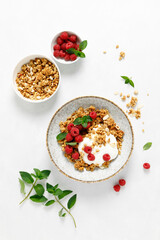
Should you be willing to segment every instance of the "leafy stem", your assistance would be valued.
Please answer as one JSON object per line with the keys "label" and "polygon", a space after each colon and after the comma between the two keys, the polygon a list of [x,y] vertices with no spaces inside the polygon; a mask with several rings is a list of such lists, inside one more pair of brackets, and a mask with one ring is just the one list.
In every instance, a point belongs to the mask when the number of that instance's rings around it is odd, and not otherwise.
{"label": "leafy stem", "polygon": [[30,195],[33,189],[36,184],[38,179],[36,179],[32,185],[31,189],[30,190],[26,196],[19,204],[19,205],[23,203]]}
{"label": "leafy stem", "polygon": [[75,229],[76,227],[76,222],[73,216],[69,210],[62,204],[56,196],[55,197],[56,202],[60,204],[63,209],[71,216],[74,223]]}

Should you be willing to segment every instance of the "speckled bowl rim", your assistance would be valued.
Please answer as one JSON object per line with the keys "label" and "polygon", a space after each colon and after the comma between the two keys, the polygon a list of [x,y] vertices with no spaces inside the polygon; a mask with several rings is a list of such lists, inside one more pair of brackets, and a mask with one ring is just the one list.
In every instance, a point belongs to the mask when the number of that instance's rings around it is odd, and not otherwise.
{"label": "speckled bowl rim", "polygon": [[[122,109],[116,104],[110,100],[107,99],[103,97],[95,96],[80,96],[82,97],[78,97],[71,100],[62,105],[54,114],[51,119],[49,123],[49,125],[47,129],[46,140],[46,144],[49,155],[51,159],[51,160],[61,173],[63,173],[63,174],[71,179],[78,181],[78,182],[89,183],[101,182],[107,180],[111,178],[120,172],[125,166],[128,162],[131,156],[133,150],[134,144],[134,135],[133,128],[130,121],[128,117]],[[116,172],[110,176],[106,178],[98,180],[92,181],[87,181],[78,179],[71,176],[67,174],[59,168],[59,167],[55,162],[53,159],[49,149],[48,140],[48,135],[50,127],[51,124],[54,118],[60,110],[68,104],[78,99],[82,99],[85,98],[95,98],[105,100],[116,106],[116,107],[120,109],[123,114],[124,114],[128,121],[131,129],[132,137],[132,144],[131,149],[129,155],[127,159],[121,168]]]}

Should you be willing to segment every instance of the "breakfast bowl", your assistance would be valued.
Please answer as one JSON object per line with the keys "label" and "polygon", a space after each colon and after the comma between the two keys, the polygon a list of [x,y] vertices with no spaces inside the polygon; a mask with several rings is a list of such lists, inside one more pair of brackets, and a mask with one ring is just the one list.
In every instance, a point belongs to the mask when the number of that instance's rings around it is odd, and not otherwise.
{"label": "breakfast bowl", "polygon": [[[77,37],[76,44],[80,44],[81,40],[82,41],[80,37],[80,36],[75,33],[71,31],[62,31],[64,32],[60,32],[53,37],[51,44],[51,55],[53,58],[53,59],[62,64],[71,64],[77,62],[79,59],[79,57],[75,58],[77,59],[73,61],[69,60],[67,62],[64,58],[56,57],[54,55],[54,47],[57,43],[57,39],[59,38],[61,34],[65,32],[68,33],[69,36],[73,35]],[[62,44],[59,45],[62,46]]]}
{"label": "breakfast bowl", "polygon": [[54,97],[59,88],[61,79],[61,76],[60,71],[56,63],[51,59],[43,55],[35,54],[34,55],[30,55],[26,57],[19,61],[15,68],[13,72],[13,87],[15,91],[16,94],[22,99],[28,102],[35,103],[39,103],[44,102]]}
{"label": "breakfast bowl", "polygon": [[[68,102],[61,107],[56,112],[53,116],[50,122],[47,130],[46,139],[47,148],[52,161],[61,173],[70,178],[78,181],[83,182],[91,183],[103,181],[108,179],[116,175],[119,171],[123,169],[130,157],[133,150],[134,140],[134,136],[132,127],[130,122],[127,116],[123,111],[123,110],[110,100],[101,97],[93,96],[82,96],[84,97],[79,97]],[[78,109],[86,110],[87,109],[98,109],[96,113],[107,111],[110,116],[107,120],[106,119],[107,114],[103,119],[106,121],[110,120],[115,121],[117,129],[122,129],[118,131],[124,132],[122,143],[121,151],[114,160],[110,162],[109,166],[105,168],[97,168],[93,171],[88,171],[89,169],[83,169],[83,171],[78,171],[73,163],[71,158],[68,160],[62,150],[63,142],[61,146],[57,140],[57,136],[59,135],[60,131],[60,125],[63,133],[63,128],[66,127],[65,123],[66,119],[72,119],[79,110]],[[77,120],[77,118],[74,122],[75,125],[79,123],[75,123]],[[79,150],[80,143],[78,147]],[[95,160],[91,159],[87,158],[90,160]],[[92,117],[91,112],[90,115]]]}

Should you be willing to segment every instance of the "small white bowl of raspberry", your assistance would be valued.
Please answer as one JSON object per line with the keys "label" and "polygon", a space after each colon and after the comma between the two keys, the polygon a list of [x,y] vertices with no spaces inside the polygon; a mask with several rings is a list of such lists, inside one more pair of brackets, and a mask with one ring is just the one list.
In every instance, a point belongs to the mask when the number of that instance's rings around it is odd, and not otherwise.
{"label": "small white bowl of raspberry", "polygon": [[79,49],[79,45],[81,41],[81,39],[78,35],[73,32],[69,31],[64,31],[55,35],[51,43],[51,54],[54,59],[55,60],[60,63],[65,64],[71,64],[77,62],[79,59],[79,57],[74,54],[69,54],[66,50],[73,48],[77,50]]}

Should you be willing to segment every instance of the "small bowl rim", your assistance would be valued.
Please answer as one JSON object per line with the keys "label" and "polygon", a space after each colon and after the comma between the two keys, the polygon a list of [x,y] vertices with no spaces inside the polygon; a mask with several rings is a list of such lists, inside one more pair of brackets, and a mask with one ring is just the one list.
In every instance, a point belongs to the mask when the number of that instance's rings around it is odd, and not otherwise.
{"label": "small bowl rim", "polygon": [[79,35],[74,32],[67,30],[63,31],[62,31],[58,33],[52,38],[51,45],[51,55],[54,60],[61,64],[69,64],[67,65],[75,63],[80,59],[80,57],[76,57],[78,58],[74,61],[66,61],[60,58],[61,59],[54,57],[53,52],[53,46],[56,41],[56,40],[60,35],[62,32],[66,32],[70,34],[73,34],[77,36],[80,42],[82,41],[82,40]]}
{"label": "small bowl rim", "polygon": [[[64,174],[66,176],[73,180],[80,182],[87,183],[93,183],[105,181],[113,177],[119,173],[125,166],[128,162],[130,158],[133,151],[134,145],[134,135],[133,128],[129,119],[125,112],[116,104],[112,101],[103,97],[97,96],[82,96],[75,98],[68,101],[64,104],[55,112],[50,121],[47,129],[46,138],[46,144],[49,155],[51,160],[60,172]],[[68,104],[78,99],[82,99],[83,98],[96,98],[105,100],[111,103],[115,106],[119,108],[123,114],[124,114],[128,121],[131,129],[132,139],[132,144],[131,149],[129,155],[127,159],[123,165],[120,169],[110,176],[109,177],[98,180],[93,181],[87,181],[78,179],[67,174],[59,168],[59,166],[55,163],[54,159],[53,159],[49,149],[48,140],[49,130],[52,122],[54,118],[60,110]]]}
{"label": "small bowl rim", "polygon": [[[13,70],[12,79],[12,85],[15,92],[19,97],[27,102],[34,103],[40,103],[45,102],[52,98],[56,93],[58,90],[60,86],[61,80],[61,74],[59,68],[57,64],[54,60],[47,56],[42,54],[32,54],[30,55],[26,55],[28,56],[24,57],[20,60],[18,62],[16,65]],[[18,91],[16,82],[16,78],[18,71],[15,70],[20,66],[21,66],[25,63],[21,63],[24,62],[26,59],[26,63],[28,62],[32,59],[34,59],[35,58],[45,58],[51,62],[55,65],[58,71],[59,75],[59,82],[57,87],[55,91],[50,97],[38,100],[34,100],[27,98],[26,98]]]}

